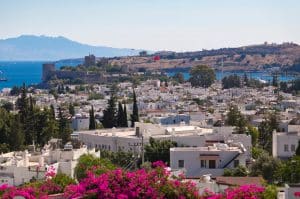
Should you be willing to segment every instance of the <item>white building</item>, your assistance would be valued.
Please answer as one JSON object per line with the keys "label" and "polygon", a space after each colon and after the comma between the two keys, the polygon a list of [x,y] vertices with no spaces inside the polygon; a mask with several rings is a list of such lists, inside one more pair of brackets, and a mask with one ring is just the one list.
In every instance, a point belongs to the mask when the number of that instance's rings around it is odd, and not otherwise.
{"label": "white building", "polygon": [[70,149],[66,150],[60,149],[53,149],[47,148],[41,152],[36,152],[28,153],[27,151],[21,152],[12,152],[0,155],[0,184],[8,184],[18,186],[25,183],[30,181],[32,179],[43,179],[48,168],[51,164],[56,168],[58,172],[66,174],[74,178],[74,169],[77,163],[78,159],[81,155],[89,153],[94,155],[99,156],[99,153],[96,153],[95,150],[88,150],[86,146],[78,149]]}
{"label": "white building", "polygon": [[186,114],[169,114],[169,115],[157,117],[153,117],[152,120],[153,122],[157,124],[168,125],[180,124],[182,123],[189,124],[190,122],[190,116]]}
{"label": "white building", "polygon": [[244,134],[232,134],[233,130],[231,127],[202,128],[197,126],[183,125],[175,125],[165,126],[157,124],[143,123],[136,123],[134,128],[117,128],[96,130],[82,131],[75,132],[72,136],[77,136],[80,141],[81,141],[90,148],[95,148],[113,151],[115,152],[119,150],[135,152],[139,153],[141,150],[141,145],[149,143],[149,138],[151,137],[158,140],[171,140],[176,142],[179,146],[181,145],[193,147],[199,147],[210,146],[214,143],[232,143],[241,142],[247,150],[248,154],[251,147],[251,137]]}
{"label": "white building", "polygon": [[296,149],[297,149],[300,138],[300,125],[288,125],[288,132],[278,132],[274,131],[272,137],[273,135],[272,144],[272,152],[274,157],[285,159],[292,157],[295,153]]}
{"label": "white building", "polygon": [[81,130],[85,130],[89,129],[89,117],[84,115],[78,114],[76,114],[72,119],[72,125],[71,125],[73,130],[77,131]]}
{"label": "white building", "polygon": [[183,169],[183,167],[186,171],[186,176],[189,178],[196,178],[210,173],[213,177],[223,175],[225,168],[234,168],[240,165],[246,166],[246,162],[250,160],[250,156],[243,144],[239,143],[231,144],[231,146],[226,144],[216,143],[211,146],[203,147],[179,147],[170,149],[170,165],[172,170]]}

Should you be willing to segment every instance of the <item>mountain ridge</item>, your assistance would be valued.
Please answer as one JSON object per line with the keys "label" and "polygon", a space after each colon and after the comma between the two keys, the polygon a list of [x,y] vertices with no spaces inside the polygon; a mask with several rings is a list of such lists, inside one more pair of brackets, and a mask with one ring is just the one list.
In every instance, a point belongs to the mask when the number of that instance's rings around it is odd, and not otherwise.
{"label": "mountain ridge", "polygon": [[0,60],[24,61],[41,60],[55,61],[62,59],[69,59],[82,57],[88,54],[93,54],[98,57],[105,57],[128,56],[137,55],[141,50],[132,49],[126,48],[116,48],[104,46],[97,46],[85,44],[75,41],[74,41],[62,36],[58,36],[54,37],[42,35],[38,36],[32,35],[21,35],[18,37],[4,39],[0,39]]}

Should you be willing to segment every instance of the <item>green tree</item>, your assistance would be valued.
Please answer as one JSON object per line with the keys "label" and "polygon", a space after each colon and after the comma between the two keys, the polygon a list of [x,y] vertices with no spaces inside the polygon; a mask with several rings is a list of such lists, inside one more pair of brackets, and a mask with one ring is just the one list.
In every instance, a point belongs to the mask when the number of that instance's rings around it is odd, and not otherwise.
{"label": "green tree", "polygon": [[75,111],[74,106],[71,102],[69,105],[69,111],[70,115],[74,116],[75,115]]}
{"label": "green tree", "polygon": [[272,85],[275,87],[278,87],[278,76],[277,75],[273,75],[272,81]]}
{"label": "green tree", "polygon": [[101,151],[101,158],[104,158],[109,160],[115,165],[123,168],[127,168],[132,164],[134,160],[133,153],[129,152],[125,152],[120,150],[116,152],[115,152],[104,150],[105,151]]}
{"label": "green tree", "polygon": [[59,138],[62,139],[62,144],[66,144],[69,140],[70,142],[70,137],[72,129],[71,131],[70,126],[68,119],[63,114],[61,107],[57,108],[59,109],[59,119],[58,124],[59,134]]}
{"label": "green tree", "polygon": [[251,136],[252,146],[255,146],[253,147],[257,146],[258,143],[259,133],[258,129],[250,125],[248,125],[247,130],[247,134],[249,134]]}
{"label": "green tree", "polygon": [[108,106],[103,112],[103,118],[102,123],[104,128],[112,128],[117,126],[116,113],[117,112],[116,109],[115,98],[114,94],[111,94],[110,99],[108,101]]}
{"label": "green tree", "polygon": [[96,121],[95,120],[94,109],[92,105],[91,110],[89,110],[89,130],[93,130],[96,129]]}
{"label": "green tree", "polygon": [[263,193],[263,199],[276,199],[277,197],[277,187],[274,185],[267,185],[267,187],[266,187],[264,192]]}
{"label": "green tree", "polygon": [[296,183],[300,183],[300,156],[294,156],[289,160],[285,161],[278,170],[277,175],[278,176],[279,176],[282,183],[286,183],[286,182],[295,184]]}
{"label": "green tree", "polygon": [[3,108],[7,111],[9,112],[14,110],[14,104],[10,102],[6,101],[4,101],[4,103],[0,106]]}
{"label": "green tree", "polygon": [[0,121],[0,142],[1,146],[0,148],[0,152],[6,152],[8,151],[10,147],[9,146],[9,138],[11,138],[10,134],[11,126],[11,114],[8,113],[5,109],[1,108],[0,109],[0,116],[1,114]]}
{"label": "green tree", "polygon": [[123,116],[124,118],[124,113],[123,108],[121,102],[119,102],[118,105],[117,121],[117,125],[118,127],[122,127],[124,123],[124,121],[122,120],[124,120]]}
{"label": "green tree", "polygon": [[288,92],[288,84],[285,82],[280,82],[280,90],[284,92]]}
{"label": "green tree", "polygon": [[295,154],[298,156],[300,156],[300,141],[299,139],[298,144]]}
{"label": "green tree", "polygon": [[126,104],[124,104],[123,117],[123,122],[122,126],[124,127],[128,127],[127,111]]}
{"label": "green tree", "polygon": [[224,172],[223,176],[228,176],[243,177],[248,175],[248,171],[247,168],[241,165],[238,166],[238,167],[231,169],[225,169]]}
{"label": "green tree", "polygon": [[236,127],[235,132],[235,133],[242,134],[246,133],[247,129],[246,130],[247,125],[247,121],[238,109],[238,107],[234,105],[231,105],[229,108],[229,112],[227,114],[227,118],[225,122],[227,125],[234,126]]}
{"label": "green tree", "polygon": [[236,87],[239,88],[242,86],[240,77],[238,75],[234,74],[235,75],[230,75],[225,77],[222,79],[222,83],[223,89],[227,89]]}
{"label": "green tree", "polygon": [[184,83],[185,79],[184,81],[184,77],[183,73],[180,72],[176,73],[173,77],[173,79],[177,82],[181,84]]}
{"label": "green tree", "polygon": [[210,86],[214,83],[215,79],[215,74],[214,70],[210,67],[205,65],[196,65],[198,66],[193,66],[190,71],[190,76],[191,76],[189,80],[190,81],[192,86],[195,87],[202,87],[206,88]]}
{"label": "green tree", "polygon": [[270,183],[274,183],[273,182],[278,180],[277,171],[281,164],[280,160],[274,158],[267,153],[261,153],[259,156],[251,166],[250,169],[250,175],[253,176],[261,176]]}
{"label": "green tree", "polygon": [[55,175],[51,180],[53,182],[57,185],[59,185],[63,191],[68,185],[75,184],[76,184],[76,181],[74,179],[67,175],[62,173],[59,173]]}
{"label": "green tree", "polygon": [[272,135],[273,131],[278,129],[278,120],[276,114],[277,113],[271,113],[260,123],[258,127],[259,135],[259,144],[263,149],[267,151],[271,154],[272,152]]}
{"label": "green tree", "polygon": [[21,89],[21,96],[17,101],[17,106],[19,110],[20,120],[20,121],[23,125],[23,128],[25,135],[25,143],[27,144],[31,144],[32,142],[32,138],[28,129],[26,125],[24,125],[27,122],[28,118],[29,104],[28,106],[27,90],[25,85],[23,82],[23,85]]}
{"label": "green tree", "polygon": [[243,81],[245,86],[249,86],[249,79],[246,73],[244,73]]}
{"label": "green tree", "polygon": [[24,136],[22,128],[20,121],[20,119],[19,115],[14,115],[12,120],[9,137],[9,142],[10,150],[13,151],[17,151],[23,149],[24,141]]}
{"label": "green tree", "polygon": [[42,132],[42,136],[41,134],[42,139],[41,143],[42,145],[44,144],[52,138],[50,137],[59,138],[59,131],[58,122],[53,115],[52,109],[45,109],[43,114],[45,114],[47,115],[45,121],[46,119]]}
{"label": "green tree", "polygon": [[13,86],[10,92],[10,95],[17,96],[20,94],[21,90],[19,87],[15,86]]}
{"label": "green tree", "polygon": [[87,177],[87,171],[91,170],[96,168],[97,169],[95,173],[97,174],[101,174],[106,172],[106,171],[115,169],[115,166],[107,159],[102,159],[98,158],[93,155],[89,154],[83,154],[79,159],[74,171],[76,178],[79,181]]}
{"label": "green tree", "polygon": [[170,161],[170,148],[175,147],[177,147],[177,143],[173,141],[168,140],[164,140],[160,141],[161,140],[156,140],[151,137],[149,140],[149,144],[145,146],[145,160],[147,161],[154,162],[160,160],[166,163],[169,163]]}
{"label": "green tree", "polygon": [[52,103],[50,106],[50,110],[51,116],[54,120],[55,118],[55,109]]}
{"label": "green tree", "polygon": [[257,159],[260,155],[261,157],[261,154],[265,153],[269,153],[260,147],[257,147],[253,146],[251,150],[252,158]]}
{"label": "green tree", "polygon": [[131,117],[131,126],[134,127],[134,123],[137,122],[139,122],[139,115],[137,101],[136,94],[134,90],[133,91],[133,111]]}

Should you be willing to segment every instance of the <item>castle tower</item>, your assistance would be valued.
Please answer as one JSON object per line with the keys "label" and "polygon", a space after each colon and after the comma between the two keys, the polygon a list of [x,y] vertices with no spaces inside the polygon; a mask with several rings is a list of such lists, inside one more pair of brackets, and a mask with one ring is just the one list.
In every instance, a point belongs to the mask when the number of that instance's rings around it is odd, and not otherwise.
{"label": "castle tower", "polygon": [[55,70],[55,64],[53,63],[45,63],[43,64],[42,75],[42,81],[44,82],[48,80],[50,78],[51,72],[54,72]]}

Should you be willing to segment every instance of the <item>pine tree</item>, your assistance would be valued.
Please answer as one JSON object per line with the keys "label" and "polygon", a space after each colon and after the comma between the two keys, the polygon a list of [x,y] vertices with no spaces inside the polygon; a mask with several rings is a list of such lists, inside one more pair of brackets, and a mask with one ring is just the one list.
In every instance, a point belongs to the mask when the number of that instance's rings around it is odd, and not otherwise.
{"label": "pine tree", "polygon": [[89,129],[92,130],[96,129],[96,126],[95,119],[93,106],[92,106],[90,111],[89,112],[89,117],[90,115],[89,120]]}
{"label": "pine tree", "polygon": [[103,118],[102,123],[105,129],[106,128],[112,128],[117,126],[116,113],[117,112],[116,109],[115,98],[113,94],[111,94],[110,99],[108,101],[108,106],[103,112]]}
{"label": "pine tree", "polygon": [[139,116],[137,103],[136,94],[134,90],[133,91],[133,111],[131,117],[131,127],[134,127],[134,123],[139,121]]}
{"label": "pine tree", "polygon": [[73,117],[75,115],[75,111],[74,106],[71,102],[69,105],[69,112]]}
{"label": "pine tree", "polygon": [[123,115],[123,120],[122,127],[128,127],[127,111],[126,105],[127,104],[124,104]]}

